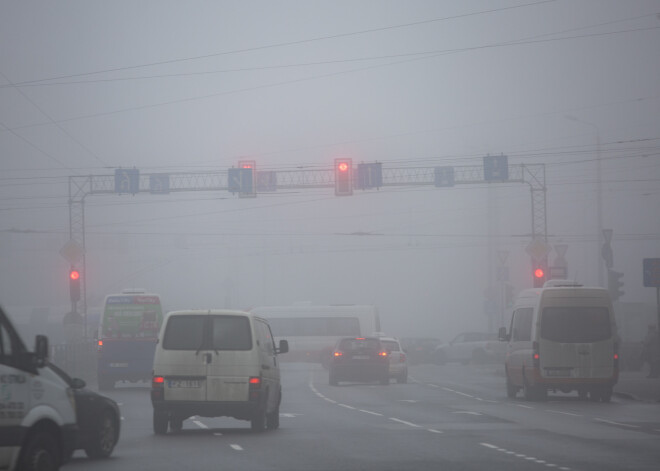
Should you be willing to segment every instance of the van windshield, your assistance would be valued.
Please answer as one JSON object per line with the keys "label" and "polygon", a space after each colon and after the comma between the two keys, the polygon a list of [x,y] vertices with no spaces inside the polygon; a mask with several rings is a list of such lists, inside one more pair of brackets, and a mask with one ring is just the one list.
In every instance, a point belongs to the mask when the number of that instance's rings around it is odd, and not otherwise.
{"label": "van windshield", "polygon": [[185,316],[172,316],[168,321],[163,341],[163,348],[167,350],[189,350],[193,351],[204,350],[250,350],[252,346],[252,337],[248,318],[241,316],[229,316],[187,315]]}
{"label": "van windshield", "polygon": [[542,339],[565,343],[584,343],[601,341],[609,339],[612,334],[610,321],[607,308],[601,307],[546,307],[542,312],[540,334]]}

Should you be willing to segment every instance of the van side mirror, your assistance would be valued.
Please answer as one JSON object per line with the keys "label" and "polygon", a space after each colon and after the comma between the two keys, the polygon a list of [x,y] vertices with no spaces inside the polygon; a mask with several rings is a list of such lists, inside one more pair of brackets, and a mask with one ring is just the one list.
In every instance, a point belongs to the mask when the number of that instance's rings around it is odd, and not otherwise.
{"label": "van side mirror", "polygon": [[509,341],[510,339],[510,335],[507,334],[506,327],[500,327],[498,333],[498,337],[500,341]]}
{"label": "van side mirror", "polygon": [[276,353],[280,354],[285,353],[287,353],[289,350],[288,340],[280,340],[279,343],[279,348],[277,348]]}
{"label": "van side mirror", "polygon": [[35,339],[35,358],[37,367],[43,367],[48,357],[49,350],[48,339],[45,335],[37,335]]}
{"label": "van side mirror", "polygon": [[76,377],[77,378],[72,378],[71,385],[73,389],[82,389],[86,387],[86,383],[85,381],[81,379]]}

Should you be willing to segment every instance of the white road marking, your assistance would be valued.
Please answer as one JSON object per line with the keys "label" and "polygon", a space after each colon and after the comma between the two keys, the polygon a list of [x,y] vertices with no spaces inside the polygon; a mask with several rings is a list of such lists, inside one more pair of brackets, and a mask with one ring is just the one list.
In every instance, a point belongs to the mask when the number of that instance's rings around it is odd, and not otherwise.
{"label": "white road marking", "polygon": [[223,434],[219,432],[216,432],[212,434],[215,436],[222,436]]}
{"label": "white road marking", "polygon": [[357,408],[341,403],[338,404],[338,405],[345,408],[350,409],[356,410],[355,409]]}
{"label": "white road marking", "polygon": [[418,402],[417,400],[407,399],[401,399],[403,400],[397,400],[400,402],[417,403]]}
{"label": "white road marking", "polygon": [[204,429],[208,429],[208,426],[203,423],[202,422],[197,420],[193,420],[193,423],[197,425],[199,427]]}
{"label": "white road marking", "polygon": [[533,457],[511,451],[497,446],[489,443],[479,443],[483,446],[507,454],[512,455],[523,460],[532,461],[536,463],[546,465],[544,466],[553,468],[557,467],[563,471],[570,471],[570,468],[566,467],[558,467],[558,465]]}
{"label": "white road marking", "polygon": [[612,421],[604,419],[596,418],[593,420],[597,421],[613,425],[622,426],[632,428],[640,428],[640,426],[629,424]]}
{"label": "white road marking", "polygon": [[240,451],[244,450],[243,449],[240,445],[236,444],[231,444],[230,447],[235,450]]}
{"label": "white road marking", "polygon": [[482,415],[481,413],[473,411],[454,411],[451,413],[456,414],[461,414],[474,415],[478,415],[476,416]]}
{"label": "white road marking", "polygon": [[514,404],[517,406],[523,408],[530,409],[534,409],[534,407],[521,404]]}
{"label": "white road marking", "polygon": [[360,409],[358,410],[360,411],[369,414],[377,416],[383,416],[383,414],[371,411]]}
{"label": "white road marking", "polygon": [[422,426],[413,423],[396,418],[390,417],[389,419],[393,421],[397,422],[413,427],[420,427]]}
{"label": "white road marking", "polygon": [[441,434],[444,432],[434,429],[427,429],[427,431],[434,433]]}
{"label": "white road marking", "polygon": [[582,417],[582,415],[573,413],[555,410],[546,410],[546,412],[548,412],[566,415],[578,417]]}

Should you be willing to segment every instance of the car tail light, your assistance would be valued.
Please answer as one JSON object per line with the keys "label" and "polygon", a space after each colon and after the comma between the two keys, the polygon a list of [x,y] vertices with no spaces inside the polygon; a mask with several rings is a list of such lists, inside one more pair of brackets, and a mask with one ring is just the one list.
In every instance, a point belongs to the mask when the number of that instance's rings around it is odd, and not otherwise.
{"label": "car tail light", "polygon": [[378,355],[383,357],[387,357],[388,354],[387,351],[383,350],[378,353]]}
{"label": "car tail light", "polygon": [[405,353],[402,352],[400,355],[400,362],[405,362],[407,358]]}
{"label": "car tail light", "polygon": [[339,357],[343,356],[343,352],[339,351],[334,351],[333,354],[334,357]]}
{"label": "car tail light", "polygon": [[152,386],[151,395],[152,401],[160,401],[164,399],[164,377],[160,376],[152,376]]}
{"label": "car tail light", "polygon": [[539,345],[537,341],[533,342],[533,366],[537,368],[540,367],[540,360]]}
{"label": "car tail light", "polygon": [[98,349],[101,350],[103,346],[103,340],[99,339],[97,343]]}
{"label": "car tail light", "polygon": [[261,386],[261,377],[249,377],[249,386],[248,390],[249,394],[249,400],[258,402],[260,398]]}

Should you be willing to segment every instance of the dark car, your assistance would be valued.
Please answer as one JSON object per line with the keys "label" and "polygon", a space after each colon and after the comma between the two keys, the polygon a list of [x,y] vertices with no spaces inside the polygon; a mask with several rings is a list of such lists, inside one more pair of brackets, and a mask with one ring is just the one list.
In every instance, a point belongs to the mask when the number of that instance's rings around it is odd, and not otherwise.
{"label": "dark car", "polygon": [[78,378],[71,378],[64,370],[49,362],[49,367],[67,382],[71,388],[75,399],[76,421],[78,428],[73,449],[66,450],[64,456],[68,459],[76,449],[83,449],[88,457],[94,459],[106,458],[110,456],[119,438],[121,417],[118,405],[114,400],[86,388],[85,382]]}
{"label": "dark car", "polygon": [[338,385],[340,381],[365,382],[378,381],[382,384],[389,384],[389,356],[385,347],[377,337],[367,337],[365,338],[343,338],[338,341],[332,354],[329,367],[329,385]]}

